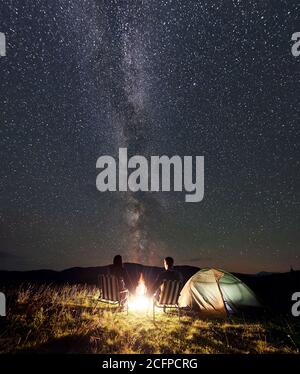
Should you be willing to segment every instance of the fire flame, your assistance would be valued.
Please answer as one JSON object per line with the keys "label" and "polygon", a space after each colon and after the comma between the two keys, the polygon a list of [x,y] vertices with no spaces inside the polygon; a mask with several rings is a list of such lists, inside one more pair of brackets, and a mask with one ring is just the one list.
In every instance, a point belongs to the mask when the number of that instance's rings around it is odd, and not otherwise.
{"label": "fire flame", "polygon": [[150,304],[150,300],[147,296],[146,294],[147,292],[147,288],[145,284],[144,278],[142,273],[141,273],[135,293],[136,294],[132,296],[130,301],[129,306],[130,309],[139,310],[147,310]]}
{"label": "fire flame", "polygon": [[143,296],[145,295],[147,291],[147,287],[146,287],[143,275],[143,273],[141,273],[138,283],[138,286],[136,288],[136,295],[139,296]]}

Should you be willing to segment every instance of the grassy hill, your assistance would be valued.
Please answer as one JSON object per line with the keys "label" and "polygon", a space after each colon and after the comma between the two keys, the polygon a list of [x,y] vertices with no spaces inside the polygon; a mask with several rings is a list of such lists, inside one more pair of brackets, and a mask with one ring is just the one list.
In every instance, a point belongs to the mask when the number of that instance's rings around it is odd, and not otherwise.
{"label": "grassy hill", "polygon": [[[275,313],[290,313],[291,305],[291,296],[294,292],[298,291],[297,286],[300,282],[300,271],[294,271],[285,273],[269,273],[262,275],[234,274],[240,279],[248,285],[256,294],[264,305]],[[55,284],[59,285],[70,284],[78,284],[96,286],[98,285],[98,278],[100,274],[107,274],[108,268],[106,265],[101,267],[90,267],[86,268],[76,267],[60,271],[46,270],[24,271],[0,271],[0,291],[4,287],[8,287],[12,286],[17,287],[21,284]],[[162,270],[162,268],[142,265],[133,263],[126,263],[125,267],[131,279],[133,288],[137,284],[140,274],[143,273],[147,285],[151,284]],[[177,266],[176,269],[182,273],[184,283],[195,273],[199,270],[199,268],[190,266]]]}
{"label": "grassy hill", "polygon": [[154,324],[151,312],[137,312],[129,311],[129,315],[123,312],[117,312],[112,306],[109,311],[107,306],[97,301],[99,291],[97,287],[81,285],[26,285],[7,288],[5,291],[10,301],[8,307],[7,318],[1,319],[0,348],[1,353],[13,352],[64,353],[297,353],[300,342],[300,326],[296,319],[290,319],[277,316],[272,319],[263,317],[259,320],[247,320],[237,317],[226,320],[205,320],[190,314],[183,315],[179,322],[176,312],[159,313]]}

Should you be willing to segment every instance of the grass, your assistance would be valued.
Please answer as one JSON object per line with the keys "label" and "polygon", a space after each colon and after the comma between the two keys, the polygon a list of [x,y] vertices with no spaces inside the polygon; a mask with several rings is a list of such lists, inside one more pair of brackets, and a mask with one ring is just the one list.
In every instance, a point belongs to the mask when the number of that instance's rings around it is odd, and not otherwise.
{"label": "grass", "polygon": [[224,321],[199,319],[194,316],[184,315],[179,322],[176,313],[158,313],[155,325],[152,320],[152,314],[129,311],[129,316],[113,309],[107,311],[107,306],[97,301],[99,294],[97,288],[79,285],[71,286],[41,286],[29,285],[5,291],[11,301],[8,306],[7,316],[0,331],[0,353],[36,352],[45,353],[51,352],[68,353],[209,353],[297,353],[299,344],[299,322],[282,318],[270,319],[263,321],[253,321],[236,318]]}

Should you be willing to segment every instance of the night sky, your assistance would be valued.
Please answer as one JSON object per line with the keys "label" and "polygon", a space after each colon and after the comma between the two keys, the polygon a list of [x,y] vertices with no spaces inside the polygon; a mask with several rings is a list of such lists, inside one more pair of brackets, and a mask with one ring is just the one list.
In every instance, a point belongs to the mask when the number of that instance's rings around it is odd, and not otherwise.
{"label": "night sky", "polygon": [[[296,58],[291,54],[292,34],[300,30],[300,6],[298,0],[276,1],[205,1],[153,0],[149,1],[51,0],[46,1],[2,0],[0,6],[0,31],[7,35],[7,57],[0,57],[0,269],[23,270],[44,268],[61,269],[73,266],[96,266],[110,263],[113,255],[121,253],[126,261],[157,265],[165,255],[173,255],[177,264],[220,267],[226,270],[243,272],[282,271],[300,267],[299,244],[299,179],[300,57]],[[185,203],[184,192],[114,192],[100,193],[96,188],[96,159],[103,154],[117,157],[119,147],[127,147],[129,154],[154,155],[205,156],[205,197],[200,203]]]}

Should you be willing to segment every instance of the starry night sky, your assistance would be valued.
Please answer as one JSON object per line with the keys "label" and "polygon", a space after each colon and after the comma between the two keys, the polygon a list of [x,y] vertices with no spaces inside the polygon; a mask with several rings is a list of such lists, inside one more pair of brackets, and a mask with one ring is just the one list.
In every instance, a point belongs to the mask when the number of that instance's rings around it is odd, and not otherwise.
{"label": "starry night sky", "polygon": [[[291,55],[291,35],[300,29],[300,6],[298,1],[211,1],[151,0],[147,1],[93,0],[51,0],[46,1],[2,0],[0,6],[0,31],[7,35],[7,57],[0,57],[0,268],[15,270],[46,268],[59,269],[74,266],[95,266],[108,264],[114,254],[121,253],[125,260],[157,265],[165,255],[173,255],[177,264],[220,267],[230,271],[250,272],[267,271],[287,271],[290,267],[299,268],[299,135],[300,59]],[[201,203],[184,203],[184,192],[134,193],[100,193],[96,188],[96,159],[106,154],[116,157],[119,147],[128,147],[129,154],[154,155],[205,155],[205,197]]]}

